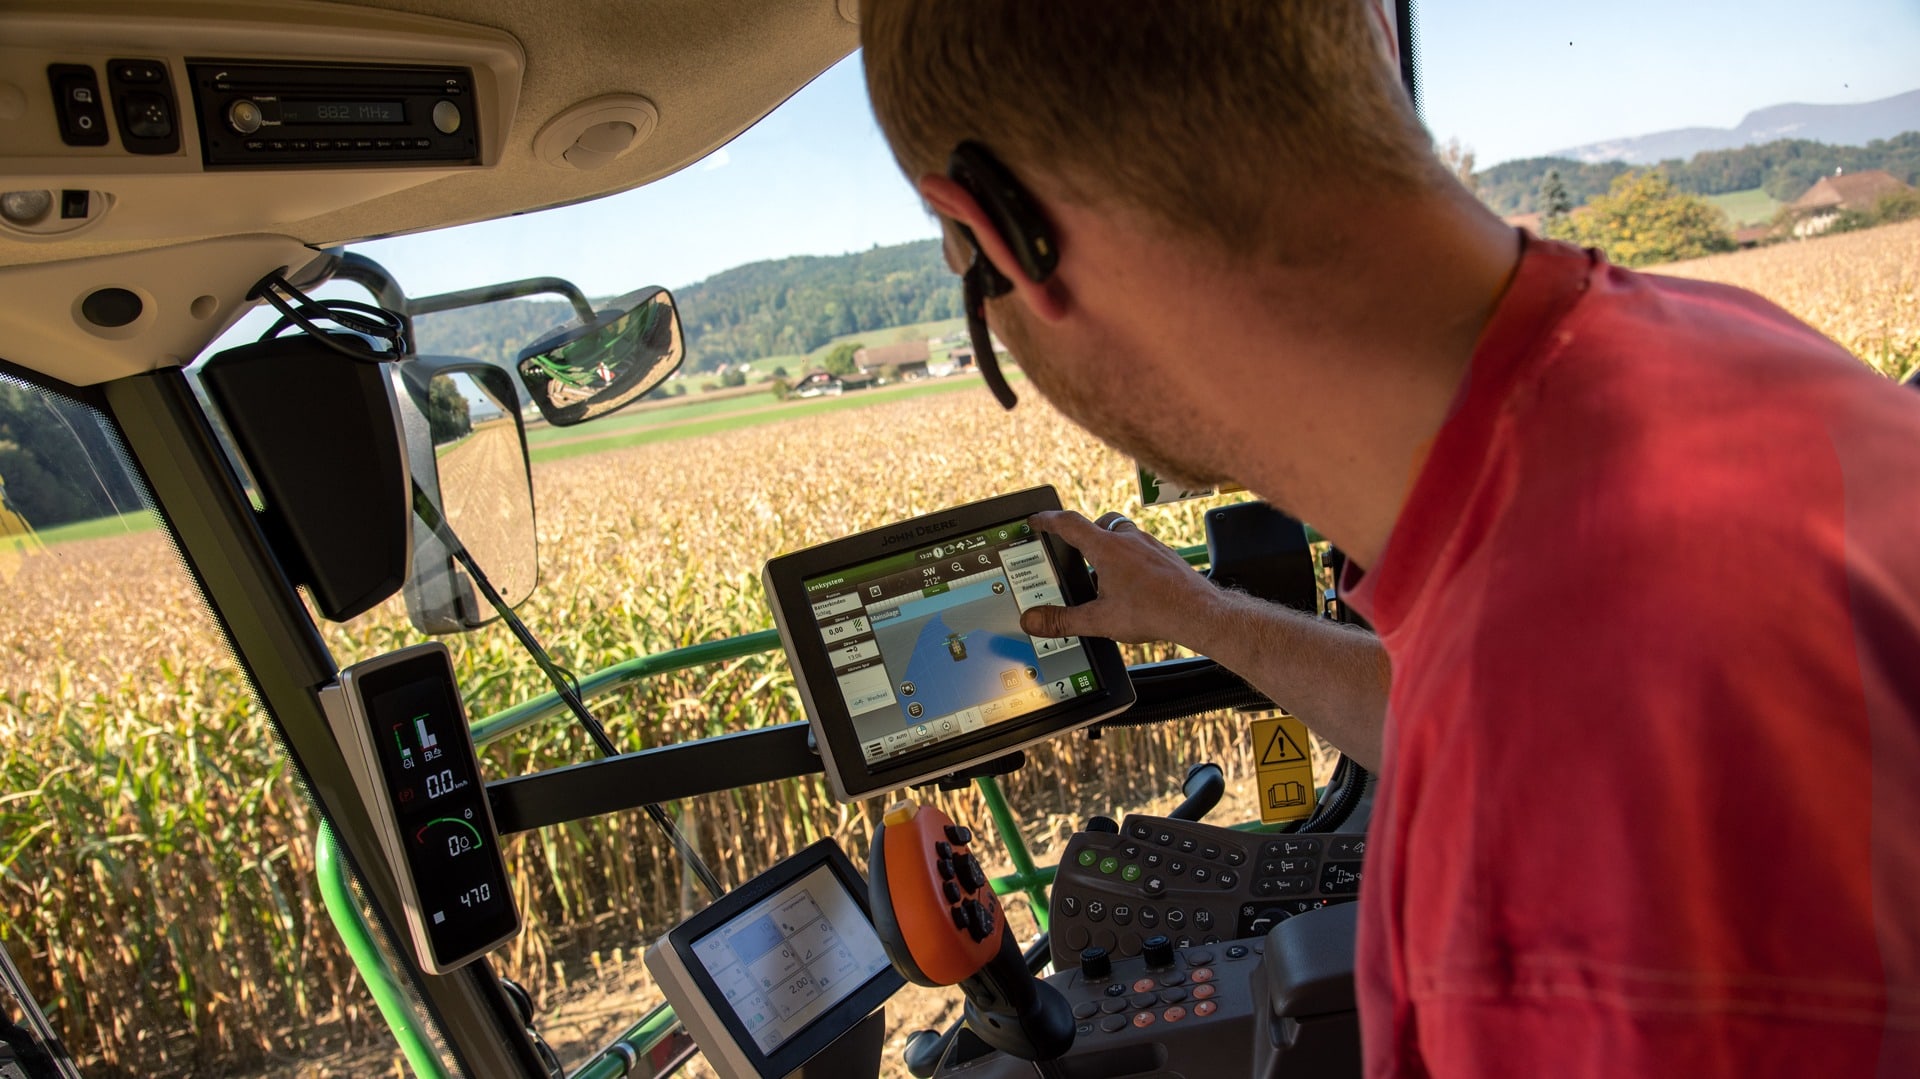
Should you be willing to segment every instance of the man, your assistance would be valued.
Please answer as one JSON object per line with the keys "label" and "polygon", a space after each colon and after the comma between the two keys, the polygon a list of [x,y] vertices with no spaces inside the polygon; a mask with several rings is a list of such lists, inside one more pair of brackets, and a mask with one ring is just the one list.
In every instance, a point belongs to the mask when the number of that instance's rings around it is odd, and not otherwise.
{"label": "man", "polygon": [[[1364,0],[1254,0],[1110,6],[1069,0],[867,0],[861,34],[875,111],[905,173],[946,226],[950,263],[981,258],[1008,281],[985,313],[1035,386],[1068,416],[1166,476],[1239,482],[1330,536],[1362,571],[1345,582],[1350,603],[1380,630],[1377,640],[1215,589],[1124,518],[1045,515],[1035,523],[1072,541],[1098,570],[1101,596],[1087,605],[1028,613],[1028,632],[1180,641],[1233,667],[1382,777],[1362,904],[1359,997],[1370,1075],[1920,1075],[1920,406],[1920,402],[1766,301],[1732,288],[1626,273],[1593,254],[1507,229],[1441,169],[1397,79],[1389,22]],[[1004,189],[949,161],[971,140],[1026,191],[1040,240],[995,208]]]}

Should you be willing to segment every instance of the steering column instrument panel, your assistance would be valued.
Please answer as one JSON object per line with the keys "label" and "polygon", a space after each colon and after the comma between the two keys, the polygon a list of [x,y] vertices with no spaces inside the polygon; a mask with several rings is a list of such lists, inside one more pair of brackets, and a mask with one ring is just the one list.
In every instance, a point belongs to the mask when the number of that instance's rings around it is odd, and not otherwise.
{"label": "steering column instrument panel", "polygon": [[867,885],[839,846],[831,838],[816,843],[724,896],[661,938],[645,953],[646,966],[708,1060],[723,1078],[788,1076],[856,1026],[902,986],[905,980],[891,965],[868,912]]}
{"label": "steering column instrument panel", "polygon": [[431,641],[342,669],[338,684],[322,690],[322,702],[372,815],[399,886],[417,957],[424,970],[446,974],[517,936],[522,924],[511,890],[485,788],[446,646]]}
{"label": "steering column instrument panel", "polygon": [[1115,643],[1097,638],[1032,638],[1020,626],[1021,613],[1034,606],[1080,604],[1095,595],[1085,562],[1064,540],[1032,531],[1028,516],[1061,507],[1053,487],[1038,487],[875,529],[773,559],[766,564],[762,580],[835,797],[849,802],[953,772],[1106,718],[1130,707],[1136,697]]}

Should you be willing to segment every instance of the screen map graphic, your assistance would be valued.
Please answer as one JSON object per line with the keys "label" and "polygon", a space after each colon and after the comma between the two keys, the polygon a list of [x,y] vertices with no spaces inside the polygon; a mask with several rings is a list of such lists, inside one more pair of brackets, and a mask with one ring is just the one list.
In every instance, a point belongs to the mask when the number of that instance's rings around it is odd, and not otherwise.
{"label": "screen map graphic", "polygon": [[1031,713],[1098,688],[1079,638],[1034,638],[1022,631],[1019,615],[1029,608],[1062,603],[1059,581],[1042,541],[1020,520],[968,536],[856,566],[804,582],[844,700],[868,763],[925,752],[929,747]]}

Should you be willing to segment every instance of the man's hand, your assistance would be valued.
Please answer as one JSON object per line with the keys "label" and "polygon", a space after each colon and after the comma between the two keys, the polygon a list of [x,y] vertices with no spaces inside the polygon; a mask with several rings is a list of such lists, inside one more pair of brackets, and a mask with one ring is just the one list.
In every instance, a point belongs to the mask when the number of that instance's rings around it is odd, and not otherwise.
{"label": "man's hand", "polygon": [[1029,522],[1038,531],[1057,535],[1079,550],[1097,574],[1098,598],[1073,607],[1047,606],[1031,608],[1022,615],[1022,629],[1036,637],[1092,636],[1130,643],[1169,641],[1190,646],[1222,593],[1184,561],[1181,556],[1120,514],[1104,514],[1098,524],[1073,511],[1049,511],[1034,515]]}
{"label": "man's hand", "polygon": [[1212,584],[1169,548],[1117,513],[1102,514],[1097,523],[1069,510],[1035,514],[1029,521],[1036,530],[1060,536],[1080,551],[1098,574],[1098,598],[1073,607],[1035,607],[1022,615],[1022,629],[1036,637],[1090,636],[1130,643],[1168,640],[1210,657],[1234,671],[1366,767],[1378,768],[1391,669],[1384,647],[1370,634]]}

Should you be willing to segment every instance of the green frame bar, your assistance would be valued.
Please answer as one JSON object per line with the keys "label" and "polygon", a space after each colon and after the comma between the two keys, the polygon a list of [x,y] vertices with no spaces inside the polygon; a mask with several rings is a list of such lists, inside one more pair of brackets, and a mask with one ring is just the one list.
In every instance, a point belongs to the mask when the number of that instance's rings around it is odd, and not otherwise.
{"label": "green frame bar", "polygon": [[324,904],[361,977],[365,981],[382,1017],[394,1034],[411,1069],[421,1079],[450,1079],[428,1033],[398,976],[386,962],[352,892],[346,866],[331,825],[322,820],[315,843],[316,865]]}
{"label": "green frame bar", "polygon": [[[387,964],[353,896],[347,870],[330,827],[323,821],[316,840],[316,866],[325,907],[414,1073],[424,1079],[449,1079],[429,1035],[396,975]],[[702,643],[621,662],[580,679],[579,692],[585,701],[658,675],[780,649],[778,630],[770,629],[721,640]],[[1014,872],[989,881],[996,895],[1024,894],[1041,931],[1048,930],[1048,890],[1057,875],[1057,866],[1036,867],[997,779],[989,776],[976,780],[995,829],[1014,866]],[[568,711],[557,693],[547,693],[471,724],[475,745],[485,745]],[[677,1021],[670,1006],[662,1003],[615,1041],[642,1058],[676,1028]],[[590,1059],[571,1079],[614,1079],[625,1074],[625,1060],[611,1045]],[[1207,549],[1200,545],[1177,550],[1191,566],[1207,563]]]}

